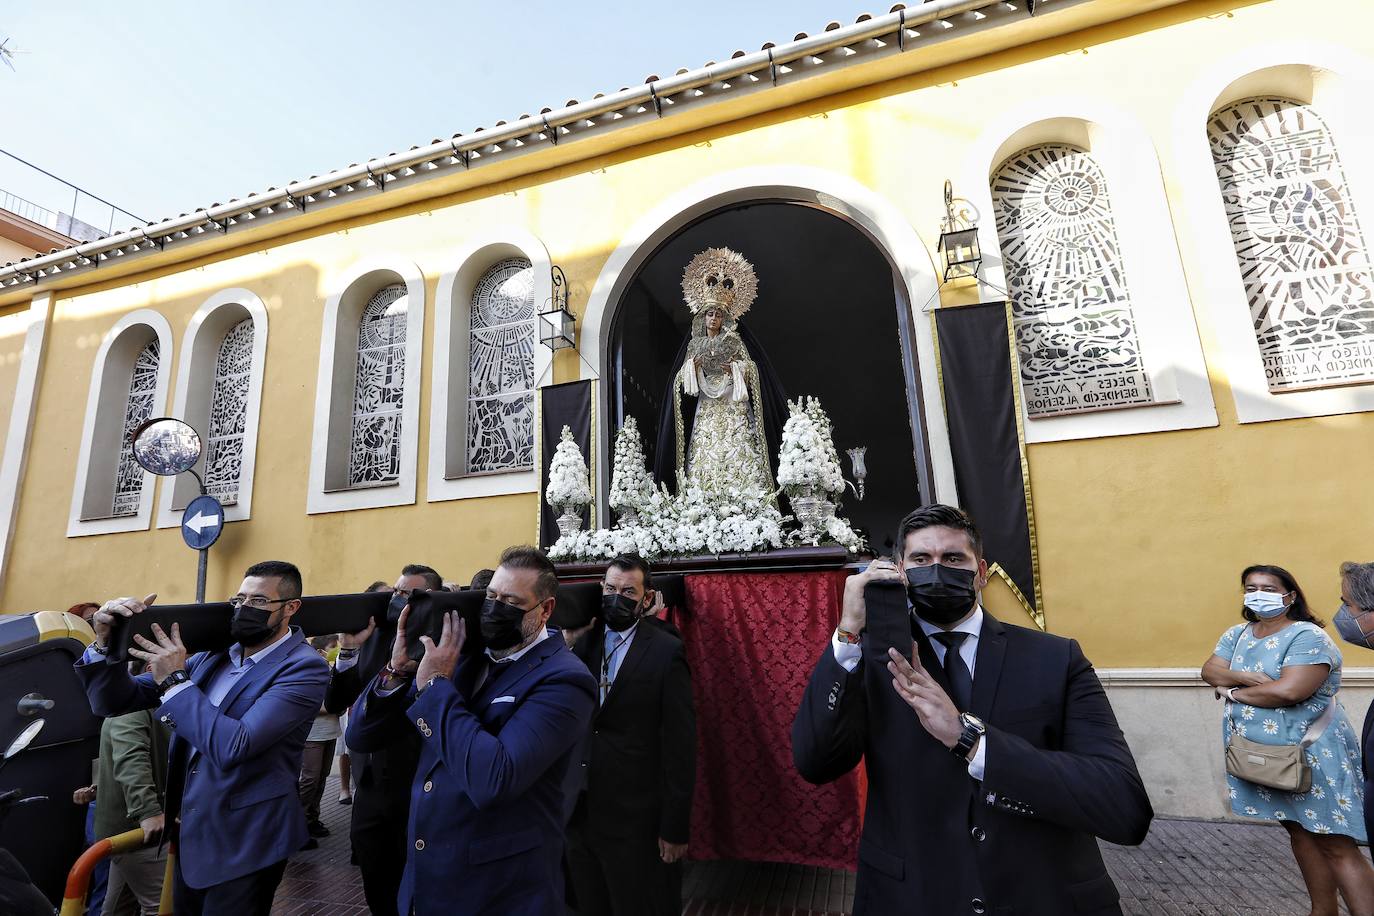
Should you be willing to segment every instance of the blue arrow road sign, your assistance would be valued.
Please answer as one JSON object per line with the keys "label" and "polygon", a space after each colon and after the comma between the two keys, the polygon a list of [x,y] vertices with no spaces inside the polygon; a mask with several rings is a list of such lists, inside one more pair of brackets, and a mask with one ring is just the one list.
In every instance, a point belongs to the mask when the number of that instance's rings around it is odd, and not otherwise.
{"label": "blue arrow road sign", "polygon": [[193,549],[206,549],[216,542],[222,531],[224,520],[224,508],[217,499],[208,495],[202,495],[195,498],[185,509],[181,525],[181,533],[186,544]]}

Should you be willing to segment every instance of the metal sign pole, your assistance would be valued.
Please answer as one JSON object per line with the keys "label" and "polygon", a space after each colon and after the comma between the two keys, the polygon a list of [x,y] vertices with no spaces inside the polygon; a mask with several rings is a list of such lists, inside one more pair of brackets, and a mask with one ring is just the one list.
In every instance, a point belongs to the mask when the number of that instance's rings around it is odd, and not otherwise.
{"label": "metal sign pole", "polygon": [[217,540],[223,525],[223,507],[215,498],[207,495],[203,478],[193,470],[189,470],[199,485],[200,495],[188,505],[183,515],[182,532],[184,541],[198,553],[196,588],[196,603],[204,603],[208,569],[208,549]]}

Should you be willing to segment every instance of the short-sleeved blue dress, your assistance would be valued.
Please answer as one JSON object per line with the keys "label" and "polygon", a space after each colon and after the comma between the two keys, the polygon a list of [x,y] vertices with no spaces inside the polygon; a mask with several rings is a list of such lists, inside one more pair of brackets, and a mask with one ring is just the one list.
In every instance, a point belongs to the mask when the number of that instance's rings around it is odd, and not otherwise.
{"label": "short-sleeved blue dress", "polygon": [[1226,774],[1233,814],[1252,819],[1292,821],[1311,833],[1348,835],[1363,843],[1366,839],[1360,739],[1336,696],[1340,685],[1342,660],[1340,650],[1322,629],[1309,622],[1293,622],[1278,632],[1264,638],[1254,637],[1249,624],[1239,624],[1224,632],[1214,652],[1218,657],[1231,659],[1231,670],[1257,672],[1278,680],[1284,667],[1292,665],[1329,664],[1331,673],[1313,696],[1294,706],[1271,709],[1226,702],[1223,726],[1223,744],[1235,733],[1262,744],[1296,745],[1330,702],[1336,704],[1334,715],[1319,739],[1307,749],[1306,759],[1313,771],[1311,788],[1306,793],[1292,793],[1263,786]]}

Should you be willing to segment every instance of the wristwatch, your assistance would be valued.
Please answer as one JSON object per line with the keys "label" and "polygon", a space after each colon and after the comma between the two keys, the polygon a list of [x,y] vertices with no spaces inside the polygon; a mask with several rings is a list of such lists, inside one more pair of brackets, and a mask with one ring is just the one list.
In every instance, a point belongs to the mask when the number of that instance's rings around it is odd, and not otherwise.
{"label": "wristwatch", "polygon": [[188,673],[185,669],[180,669],[171,673],[164,679],[156,684],[156,688],[158,692],[159,696],[165,695],[168,691],[179,684],[190,682],[190,677]]}
{"label": "wristwatch", "polygon": [[963,729],[959,739],[956,744],[951,750],[956,757],[966,760],[979,739],[986,733],[986,727],[982,720],[977,717],[965,712],[960,715],[959,719]]}

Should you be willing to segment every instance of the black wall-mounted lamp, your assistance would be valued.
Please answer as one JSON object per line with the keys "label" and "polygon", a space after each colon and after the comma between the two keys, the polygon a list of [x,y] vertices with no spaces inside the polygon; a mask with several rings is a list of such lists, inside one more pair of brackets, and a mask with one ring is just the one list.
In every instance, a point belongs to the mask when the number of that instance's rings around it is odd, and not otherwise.
{"label": "black wall-mounted lamp", "polygon": [[951,182],[947,180],[944,186],[944,198],[947,216],[942,223],[938,247],[944,261],[944,278],[946,282],[956,279],[976,277],[981,261],[977,226],[968,219],[967,211],[962,211],[956,216],[954,209],[954,199]]}
{"label": "black wall-mounted lamp", "polygon": [[540,314],[540,341],[555,352],[561,349],[576,347],[575,332],[576,319],[567,308],[568,290],[566,277],[561,267],[555,265],[551,268],[552,296],[548,303],[550,308]]}

